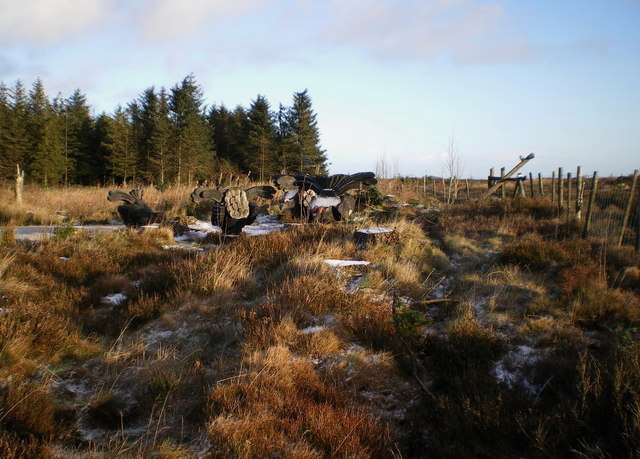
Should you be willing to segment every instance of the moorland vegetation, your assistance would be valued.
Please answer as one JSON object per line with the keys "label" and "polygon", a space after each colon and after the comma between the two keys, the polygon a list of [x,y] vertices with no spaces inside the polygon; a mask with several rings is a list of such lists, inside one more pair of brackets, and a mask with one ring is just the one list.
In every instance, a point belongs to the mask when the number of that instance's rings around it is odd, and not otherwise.
{"label": "moorland vegetation", "polygon": [[[381,194],[393,194],[396,204],[369,205],[352,219],[297,225],[261,237],[209,235],[193,247],[176,247],[171,227],[91,234],[73,229],[70,223],[109,222],[118,217],[103,188],[27,188],[22,205],[1,205],[0,288],[0,451],[2,457],[124,456],[129,457],[528,457],[637,457],[640,452],[640,259],[633,249],[580,238],[577,226],[558,216],[556,205],[540,197],[445,204],[417,195],[397,181],[380,181]],[[177,219],[197,214],[186,187],[145,190],[148,205]],[[54,236],[39,242],[15,241],[12,225],[65,222]],[[354,229],[381,225],[394,229],[396,236],[359,247],[353,240]],[[370,265],[332,267],[326,260],[366,260]],[[10,202],[9,190],[2,189],[0,202]]]}

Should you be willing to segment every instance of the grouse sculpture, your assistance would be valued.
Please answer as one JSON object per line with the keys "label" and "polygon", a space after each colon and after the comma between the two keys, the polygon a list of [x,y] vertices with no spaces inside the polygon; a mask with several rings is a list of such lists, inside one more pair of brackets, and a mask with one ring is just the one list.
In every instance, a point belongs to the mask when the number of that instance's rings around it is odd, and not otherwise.
{"label": "grouse sculpture", "polygon": [[295,183],[303,182],[309,177],[313,177],[308,175],[293,175],[279,174],[273,177],[273,183],[278,189],[283,191],[283,194],[279,200],[281,210],[285,212],[290,212],[293,218],[301,219],[307,222],[312,221],[314,216],[309,209],[309,205],[312,199],[316,194],[314,190],[310,188],[306,189]]}
{"label": "grouse sculpture", "polygon": [[339,174],[328,176],[321,175],[307,176],[294,182],[298,186],[302,189],[314,191],[315,195],[311,199],[309,203],[309,209],[311,213],[320,213],[326,208],[330,208],[335,220],[339,221],[351,215],[355,209],[356,203],[356,198],[346,192],[354,189],[365,188],[377,184],[374,172],[360,172],[351,175]]}
{"label": "grouse sculpture", "polygon": [[118,190],[111,190],[108,192],[107,201],[114,202],[122,201],[123,203],[116,208],[125,225],[129,227],[137,227],[147,225],[153,223],[161,223],[165,217],[164,213],[154,211],[143,201],[143,189],[133,189],[128,193]]}
{"label": "grouse sculpture", "polygon": [[191,194],[191,200],[196,203],[205,200],[213,200],[213,207],[211,217],[212,224],[219,226],[222,230],[224,234],[239,234],[244,226],[249,225],[255,221],[258,215],[258,206],[250,201],[256,197],[261,197],[267,199],[272,199],[276,191],[272,186],[255,186],[250,188],[244,189],[239,187],[221,188],[209,189],[211,188],[196,188]]}

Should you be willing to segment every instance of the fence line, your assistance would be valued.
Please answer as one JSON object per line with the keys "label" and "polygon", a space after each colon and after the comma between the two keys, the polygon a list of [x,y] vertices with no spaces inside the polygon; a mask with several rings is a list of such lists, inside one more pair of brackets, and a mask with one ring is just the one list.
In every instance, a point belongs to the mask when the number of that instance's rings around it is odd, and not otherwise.
{"label": "fence line", "polygon": [[[640,252],[640,175],[637,170],[628,176],[602,178],[595,172],[590,176],[583,174],[582,168],[578,167],[573,171],[566,171],[561,167],[544,177],[542,173],[537,173],[537,177],[531,172],[512,177],[505,173],[505,168],[501,168],[499,176],[494,175],[494,169],[490,168],[488,180],[451,179],[440,177],[425,177],[417,179],[398,179],[402,190],[413,189],[417,198],[430,198],[444,203],[474,201],[490,194],[493,198],[512,199],[521,196],[550,200],[557,210],[557,217],[560,223],[574,226],[582,236],[591,240],[598,240],[616,245],[633,245]],[[529,186],[524,182],[529,181]]]}

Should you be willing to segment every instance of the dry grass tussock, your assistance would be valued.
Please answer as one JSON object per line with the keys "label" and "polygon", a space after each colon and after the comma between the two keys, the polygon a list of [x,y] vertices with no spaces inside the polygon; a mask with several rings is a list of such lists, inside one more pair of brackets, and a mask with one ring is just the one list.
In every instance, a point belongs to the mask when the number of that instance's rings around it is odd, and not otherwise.
{"label": "dry grass tussock", "polygon": [[384,426],[355,407],[351,408],[336,390],[322,381],[308,360],[296,358],[286,347],[274,346],[253,354],[247,358],[245,372],[229,383],[217,386],[210,394],[210,420],[207,425],[207,432],[215,446],[214,453],[242,457],[262,457],[274,455],[286,457],[379,457],[390,456],[389,433]]}

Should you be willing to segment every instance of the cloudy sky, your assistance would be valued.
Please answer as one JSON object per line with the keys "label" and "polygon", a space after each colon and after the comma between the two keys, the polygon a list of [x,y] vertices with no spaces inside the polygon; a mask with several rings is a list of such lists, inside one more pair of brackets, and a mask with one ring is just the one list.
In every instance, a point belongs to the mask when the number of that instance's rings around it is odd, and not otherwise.
{"label": "cloudy sky", "polygon": [[290,105],[293,93],[308,89],[318,118],[322,146],[327,152],[332,173],[374,169],[382,156],[401,175],[440,175],[444,168],[446,151],[453,142],[465,161],[464,176],[484,177],[490,167],[513,166],[522,154],[536,153],[527,171],[548,173],[560,166],[572,171],[576,166],[605,175],[627,174],[640,167],[640,0],[174,0],[0,0],[0,80],[11,87],[19,79],[28,87],[40,76],[50,97],[82,89],[96,113],[113,111],[117,104],[126,104],[150,86],[170,88],[192,72],[204,91],[206,103],[248,107],[258,94],[265,95],[275,110],[279,104]]}

